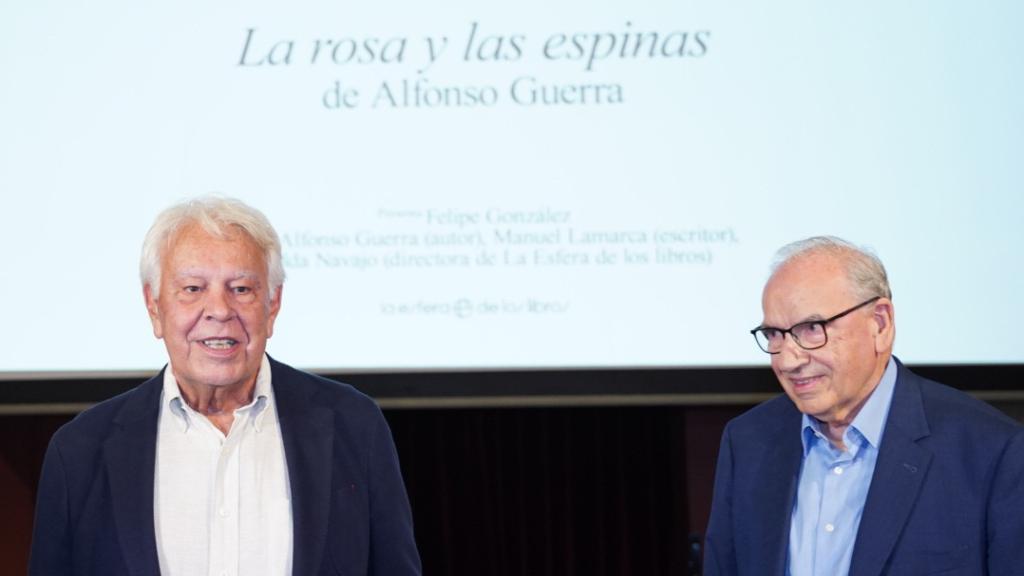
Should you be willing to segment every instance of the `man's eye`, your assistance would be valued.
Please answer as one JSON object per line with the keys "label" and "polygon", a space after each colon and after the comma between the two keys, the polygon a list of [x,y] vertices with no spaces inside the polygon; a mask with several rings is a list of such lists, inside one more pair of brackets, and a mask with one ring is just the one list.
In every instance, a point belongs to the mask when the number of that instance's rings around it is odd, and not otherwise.
{"label": "man's eye", "polygon": [[235,286],[237,287],[233,287],[233,291],[237,294],[247,294],[252,292],[252,288],[247,286]]}
{"label": "man's eye", "polygon": [[200,291],[200,287],[192,285],[190,286],[185,286],[183,289],[184,292],[189,293],[197,293]]}
{"label": "man's eye", "polygon": [[764,336],[767,340],[772,341],[780,338],[781,334],[780,330],[773,328],[763,328],[761,331]]}
{"label": "man's eye", "polygon": [[798,325],[793,328],[794,332],[797,332],[799,337],[818,337],[824,333],[824,326],[819,322],[811,322]]}

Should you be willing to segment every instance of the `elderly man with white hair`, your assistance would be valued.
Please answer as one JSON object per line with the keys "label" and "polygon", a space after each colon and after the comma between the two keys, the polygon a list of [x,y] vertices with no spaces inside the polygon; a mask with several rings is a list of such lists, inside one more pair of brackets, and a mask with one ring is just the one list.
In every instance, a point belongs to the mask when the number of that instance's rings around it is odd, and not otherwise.
{"label": "elderly man with white hair", "polygon": [[[762,294],[763,321],[752,331],[759,347],[770,355],[772,367],[785,394],[752,409],[729,423],[722,437],[705,552],[705,575],[799,576],[964,574],[999,576],[1024,573],[1024,427],[988,405],[961,392],[915,375],[892,356],[895,333],[895,310],[885,269],[876,255],[835,237],[814,237],[783,247]],[[958,337],[955,325],[947,336]]]}
{"label": "elderly man with white hair", "polygon": [[159,215],[145,238],[140,265],[145,302],[155,337],[163,339],[170,362],[159,374],[136,388],[83,412],[54,435],[47,451],[40,480],[30,566],[30,575],[297,576],[332,574],[403,576],[421,573],[410,510],[389,428],[375,403],[349,386],[296,370],[269,357],[264,350],[281,307],[284,276],[279,237],[263,214],[237,200],[207,196],[170,207]]}

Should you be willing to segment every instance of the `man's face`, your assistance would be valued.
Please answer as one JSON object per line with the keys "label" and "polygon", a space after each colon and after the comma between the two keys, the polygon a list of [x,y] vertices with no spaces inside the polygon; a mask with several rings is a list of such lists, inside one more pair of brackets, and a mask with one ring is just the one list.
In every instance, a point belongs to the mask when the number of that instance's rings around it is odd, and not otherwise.
{"label": "man's face", "polygon": [[175,376],[180,384],[192,390],[207,387],[233,388],[246,386],[254,382],[280,306],[281,292],[269,295],[268,272],[263,253],[251,238],[237,230],[226,239],[219,239],[194,224],[180,231],[162,259],[159,297],[154,298],[149,285],[143,289],[155,336],[164,340]]}
{"label": "man's face", "polygon": [[[826,325],[828,341],[824,347],[814,350],[806,350],[797,345],[788,334],[782,351],[771,356],[772,367],[783,389],[801,411],[823,422],[846,425],[850,423],[879,381],[888,361],[894,336],[892,302],[883,298]],[[786,329],[797,323],[828,318],[859,303],[858,296],[852,291],[841,262],[833,256],[814,254],[795,259],[777,270],[765,287],[762,302],[764,317],[763,325]]]}

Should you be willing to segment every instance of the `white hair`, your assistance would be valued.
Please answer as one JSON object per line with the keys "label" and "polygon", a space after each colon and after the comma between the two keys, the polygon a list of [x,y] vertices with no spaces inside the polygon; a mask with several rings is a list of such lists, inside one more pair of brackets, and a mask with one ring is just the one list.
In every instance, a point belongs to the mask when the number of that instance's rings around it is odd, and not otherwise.
{"label": "white hair", "polygon": [[153,297],[159,297],[162,259],[166,250],[172,246],[179,232],[190,225],[200,225],[207,233],[226,240],[234,231],[240,231],[252,239],[263,253],[267,268],[270,287],[268,298],[272,296],[283,284],[285,277],[281,253],[281,243],[275,230],[263,213],[239,200],[215,195],[209,195],[187,200],[167,208],[158,215],[145,237],[140,260],[140,277],[144,286],[149,285]]}
{"label": "white hair", "polygon": [[884,266],[874,251],[853,244],[843,239],[833,236],[815,236],[788,244],[777,251],[771,269],[772,275],[789,262],[808,256],[822,254],[832,256],[840,261],[857,296],[862,299],[877,297],[893,298]]}

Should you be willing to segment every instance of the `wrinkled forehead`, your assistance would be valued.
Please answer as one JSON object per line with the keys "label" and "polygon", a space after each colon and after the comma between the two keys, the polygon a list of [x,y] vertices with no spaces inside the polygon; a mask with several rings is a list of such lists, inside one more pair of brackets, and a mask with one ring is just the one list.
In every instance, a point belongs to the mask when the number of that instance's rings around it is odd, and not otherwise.
{"label": "wrinkled forehead", "polygon": [[851,286],[846,268],[842,260],[833,256],[821,255],[808,255],[793,260],[779,267],[771,276],[765,286],[762,295],[762,305],[765,323],[790,322],[799,322],[826,314],[835,314],[837,305],[841,306],[853,298]]}

